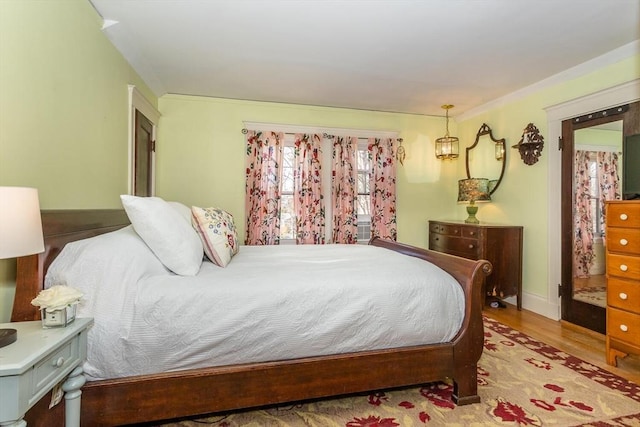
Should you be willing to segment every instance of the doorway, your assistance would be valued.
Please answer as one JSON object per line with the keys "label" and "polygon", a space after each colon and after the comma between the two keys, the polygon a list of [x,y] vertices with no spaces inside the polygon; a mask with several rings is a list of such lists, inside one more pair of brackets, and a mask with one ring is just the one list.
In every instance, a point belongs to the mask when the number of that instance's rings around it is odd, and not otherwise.
{"label": "doorway", "polygon": [[562,121],[561,200],[561,315],[562,319],[604,334],[606,329],[606,269],[604,245],[605,230],[604,223],[604,200],[622,199],[623,176],[622,147],[624,138],[640,133],[640,102],[634,102]]}

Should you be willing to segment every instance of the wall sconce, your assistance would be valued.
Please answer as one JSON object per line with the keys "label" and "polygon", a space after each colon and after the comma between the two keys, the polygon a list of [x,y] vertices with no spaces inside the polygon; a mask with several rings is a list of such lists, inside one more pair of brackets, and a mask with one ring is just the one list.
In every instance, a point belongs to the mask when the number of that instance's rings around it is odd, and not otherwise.
{"label": "wall sconce", "polygon": [[529,123],[524,130],[521,140],[516,144],[511,147],[518,149],[521,157],[525,164],[531,165],[537,162],[543,149],[544,139],[537,128],[533,123]]}
{"label": "wall sconce", "polygon": [[445,136],[437,139],[435,146],[435,154],[438,159],[456,159],[459,155],[459,139],[456,137],[451,137],[449,134],[449,130],[448,126],[449,122],[448,114],[448,110],[455,106],[447,104],[440,107],[446,110],[446,132]]}
{"label": "wall sconce", "polygon": [[463,179],[458,181],[459,188],[458,199],[458,203],[469,203],[466,209],[468,216],[464,223],[472,223],[476,224],[480,221],[475,217],[478,209],[474,202],[487,202],[491,201],[489,186],[489,180],[485,178],[472,178],[470,179]]}
{"label": "wall sconce", "polygon": [[496,142],[495,147],[495,157],[497,161],[502,161],[504,157],[505,151],[505,147],[504,142],[505,141],[501,140]]}

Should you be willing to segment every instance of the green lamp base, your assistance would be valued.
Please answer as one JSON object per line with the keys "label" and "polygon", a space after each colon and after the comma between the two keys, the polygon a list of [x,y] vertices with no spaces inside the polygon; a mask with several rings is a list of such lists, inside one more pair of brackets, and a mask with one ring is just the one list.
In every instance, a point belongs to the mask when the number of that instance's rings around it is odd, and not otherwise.
{"label": "green lamp base", "polygon": [[478,208],[475,204],[471,204],[466,207],[466,209],[468,214],[468,218],[466,220],[465,218],[465,223],[478,224],[479,220],[476,218],[476,214],[478,210]]}

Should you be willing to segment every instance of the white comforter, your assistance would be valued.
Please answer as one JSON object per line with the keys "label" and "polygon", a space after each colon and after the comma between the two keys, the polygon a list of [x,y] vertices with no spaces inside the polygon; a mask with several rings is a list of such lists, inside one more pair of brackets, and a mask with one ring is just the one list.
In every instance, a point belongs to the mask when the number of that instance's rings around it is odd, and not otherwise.
{"label": "white comforter", "polygon": [[243,246],[225,269],[205,261],[196,277],[181,277],[167,271],[130,226],[119,231],[68,245],[52,265],[46,279],[46,285],[65,284],[78,289],[85,295],[78,309],[78,317],[94,317],[95,323],[89,333],[88,356],[84,368],[89,380],[120,377],[209,366],[276,360],[451,341],[460,328],[464,313],[463,291],[452,277],[434,265],[381,248],[359,245]]}

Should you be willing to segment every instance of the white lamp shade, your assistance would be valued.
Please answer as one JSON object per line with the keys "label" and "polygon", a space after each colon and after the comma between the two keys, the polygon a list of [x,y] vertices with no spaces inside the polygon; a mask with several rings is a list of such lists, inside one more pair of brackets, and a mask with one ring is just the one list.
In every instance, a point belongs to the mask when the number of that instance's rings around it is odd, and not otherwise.
{"label": "white lamp shade", "polygon": [[0,187],[0,259],[12,258],[44,252],[44,246],[38,192],[36,188],[14,187]]}

